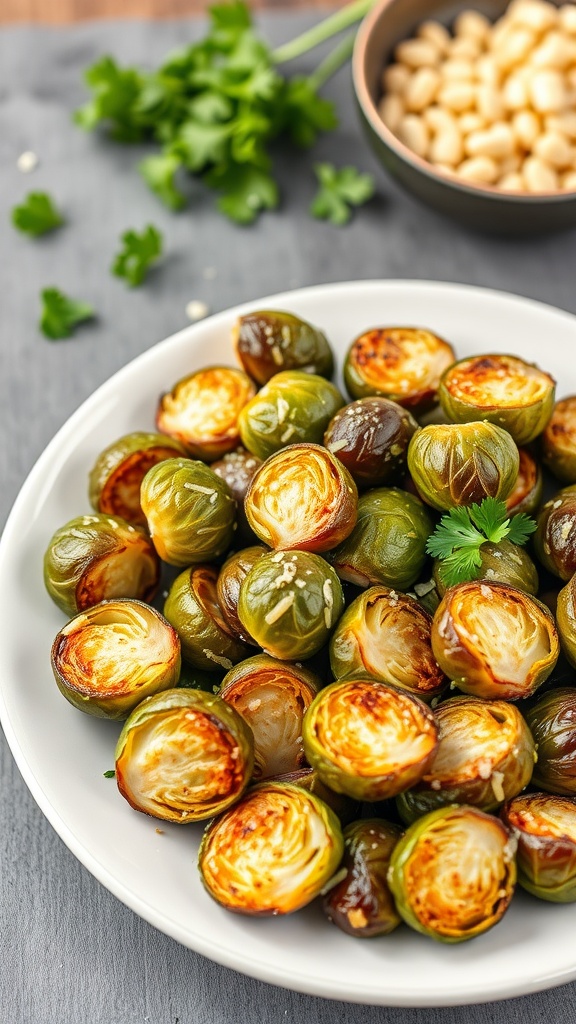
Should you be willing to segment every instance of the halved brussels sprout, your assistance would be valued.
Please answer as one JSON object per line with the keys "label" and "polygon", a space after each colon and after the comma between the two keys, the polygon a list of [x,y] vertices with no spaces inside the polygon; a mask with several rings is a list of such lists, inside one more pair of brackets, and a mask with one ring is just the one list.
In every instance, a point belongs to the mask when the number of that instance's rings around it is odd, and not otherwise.
{"label": "halved brussels sprout", "polygon": [[438,740],[438,731],[432,712],[425,704],[407,692],[374,680],[350,678],[330,685],[321,690],[304,717],[303,738],[306,757],[326,785],[337,792],[343,792],[359,800],[376,801],[389,798],[416,783],[427,772],[435,753]]}
{"label": "halved brussels sprout", "polygon": [[162,559],[172,565],[180,567],[217,558],[227,550],[233,537],[235,528],[236,504],[226,484],[202,462],[189,459],[168,459],[154,466],[144,477],[141,490],[141,502],[155,548]]}
{"label": "halved brussels sprout", "polygon": [[553,378],[533,364],[528,363],[518,357],[504,354],[489,354],[465,358],[455,363],[445,371],[439,384],[438,396],[444,412],[452,422],[464,422],[484,420],[494,423],[507,430],[519,445],[527,444],[543,431],[550,418],[554,406],[555,382]]}
{"label": "halved brussels sprout", "polygon": [[[487,542],[481,544],[479,551],[481,563],[477,570],[478,574],[476,579],[504,583],[524,591],[533,596],[537,594],[539,583],[538,572],[534,563],[525,548],[505,539],[497,543]],[[435,559],[433,566],[433,577],[438,595],[443,598],[447,588],[441,578],[442,559]]]}
{"label": "halved brussels sprout", "polygon": [[565,903],[576,901],[576,802],[565,797],[539,793],[529,793],[515,798],[504,806],[501,816],[506,825],[512,830],[518,841],[517,852],[518,884],[535,896],[553,902]]}
{"label": "halved brussels sprout", "polygon": [[427,329],[398,326],[385,328],[377,328],[364,332],[352,344],[346,356],[344,367],[344,379],[349,394],[355,399],[374,395],[383,396],[417,412],[423,412],[435,403],[440,379],[445,369],[454,362],[455,356],[453,349],[448,343]]}
{"label": "halved brussels sprout", "polygon": [[357,522],[351,533],[329,556],[338,574],[342,579],[362,587],[378,584],[402,590],[409,588],[419,577],[426,560],[426,542],[433,529],[433,523],[424,504],[417,498],[405,491],[395,488],[376,488],[365,493],[359,498]]}
{"label": "halved brussels sprout", "polygon": [[336,627],[330,642],[330,659],[332,670],[336,679],[360,672],[366,672],[374,678],[407,690],[424,700],[429,700],[441,693],[447,684],[447,680],[432,654],[431,641],[432,618],[413,597],[376,585],[358,596],[344,612]]}
{"label": "halved brussels sprout", "polygon": [[254,778],[258,780],[295,771],[305,764],[302,736],[302,722],[304,714],[320,688],[320,680],[306,668],[283,662],[265,655],[257,655],[233,667],[223,679],[219,695],[239,712],[250,727],[254,736]]}
{"label": "halved brussels sprout", "polygon": [[123,597],[146,601],[152,600],[159,582],[160,564],[156,550],[144,530],[127,523],[119,517],[102,514],[93,514],[74,518],[57,530],[51,539],[44,556],[44,582],[49,595],[61,610],[71,616],[104,600]]}
{"label": "halved brussels sprout", "polygon": [[433,618],[432,645],[434,656],[445,673],[463,692],[481,697],[512,700],[531,696],[552,672],[559,655],[559,640],[553,617],[544,605],[527,594],[506,584],[486,581],[470,581],[451,588],[447,591]]}
{"label": "halved brussels sprout", "polygon": [[341,584],[335,572],[321,556],[305,551],[284,551],[264,555],[256,562],[241,585],[238,606],[238,615],[243,626],[268,655],[279,659],[294,661],[311,657],[324,646],[343,610],[344,602]]}
{"label": "halved brussels sprout", "polygon": [[324,444],[348,469],[358,486],[369,487],[379,486],[390,482],[405,469],[409,441],[418,428],[418,424],[407,409],[386,398],[377,396],[360,399],[340,409],[330,422],[324,435]]}
{"label": "halved brussels sprout", "polygon": [[557,795],[576,796],[576,687],[559,687],[542,695],[526,714],[526,719],[537,746],[538,760],[534,769],[532,781],[534,786]]}
{"label": "halved brussels sprout", "polygon": [[300,786],[319,798],[333,810],[343,825],[357,819],[361,810],[361,802],[350,797],[345,794],[337,793],[325,786],[315,769],[306,766],[296,771],[276,776],[273,780],[279,784],[292,783]]}
{"label": "halved brussels sprout", "polygon": [[387,881],[387,874],[393,849],[402,834],[402,830],[396,825],[376,817],[353,822],[344,829],[344,855],[342,867],[346,876],[324,896],[323,907],[328,919],[348,934],[358,937],[370,937],[391,933],[402,921],[396,909]]}
{"label": "halved brussels sprout", "polygon": [[239,426],[242,444],[257,457],[264,460],[289,444],[300,443],[321,443],[328,424],[338,409],[344,405],[344,398],[333,384],[319,376],[301,371],[285,371],[274,376],[243,409],[239,418]]}
{"label": "halved brussels sprout", "polygon": [[486,421],[460,424],[434,424],[425,427],[415,434],[410,442],[408,452],[408,468],[419,494],[431,506],[442,512],[457,506],[479,503],[487,496],[505,500],[513,490],[519,473],[519,458],[518,449],[510,434],[506,430]]}
{"label": "halved brussels sprout", "polygon": [[238,417],[243,407],[254,397],[256,390],[254,383],[242,370],[221,366],[213,366],[195,372],[178,381],[170,392],[164,394],[159,401],[156,419],[158,429],[179,441],[193,458],[212,461],[237,447],[239,443]]}
{"label": "halved brussels sprout", "polygon": [[200,847],[198,862],[202,880],[209,894],[228,910],[249,915],[275,915],[291,913],[306,905],[317,896],[338,868],[343,852],[343,837],[338,819],[328,806],[298,785],[283,784],[268,781],[253,787],[239,803],[207,827]]}
{"label": "halved brussels sprout", "polygon": [[327,551],[339,544],[353,530],[356,520],[358,503],[356,486],[347,470],[328,450],[319,445],[299,444],[289,446],[267,460],[254,476],[245,499],[245,510],[249,525],[260,540],[271,547],[285,550],[294,548],[319,552]]}
{"label": "halved brussels sprout", "polygon": [[455,697],[441,703],[434,712],[439,729],[439,745],[429,770],[416,786],[397,797],[398,810],[403,820],[408,823],[439,807],[457,803],[472,805],[486,811],[493,811],[520,792],[530,782],[535,760],[535,745],[527,724],[515,706],[505,701],[490,701],[475,697]]}
{"label": "halved brussels sprout", "polygon": [[453,806],[433,811],[412,824],[393,850],[388,879],[399,913],[409,926],[422,933],[443,942],[454,943],[472,938],[488,930],[500,920],[510,904],[516,881],[515,851],[517,842],[500,820],[473,807]]}
{"label": "halved brussels sprout", "polygon": [[333,371],[333,355],[329,344],[323,332],[291,313],[264,310],[253,312],[240,317],[233,328],[232,337],[239,359],[247,373],[262,386],[273,376],[283,370],[300,370],[329,378]]}
{"label": "halved brussels sprout", "polygon": [[174,439],[158,433],[134,432],[118,439],[100,453],[90,473],[89,480],[89,499],[93,508],[100,513],[116,515],[133,524],[145,526],[147,521],[140,504],[140,490],[142,479],[152,466],[165,459],[187,455],[184,447]]}
{"label": "halved brussels sprout", "polygon": [[163,609],[164,615],[178,633],[181,642],[183,658],[194,667],[211,672],[229,671],[233,664],[247,657],[249,649],[234,633],[228,625],[218,601],[217,589],[218,569],[209,565],[200,565],[186,569],[172,582]]}
{"label": "halved brussels sprout", "polygon": [[241,797],[249,782],[253,766],[253,742],[250,730],[238,713],[217,696],[195,689],[176,688],[143,700],[127,719],[117,743],[115,773],[119,790],[134,809],[158,818],[179,824],[207,819],[226,810]]}
{"label": "halved brussels sprout", "polygon": [[576,486],[564,488],[546,503],[537,517],[538,526],[534,538],[534,546],[538,557],[546,569],[568,582],[576,571]]}
{"label": "halved brussels sprout", "polygon": [[231,632],[239,639],[246,643],[256,646],[258,645],[243,626],[238,616],[238,604],[241,585],[250,570],[260,557],[268,552],[268,548],[263,545],[255,545],[234,553],[226,561],[220,570],[217,582],[217,598],[223,616]]}
{"label": "halved brussels sprout", "polygon": [[538,508],[542,499],[543,485],[543,474],[539,464],[527,449],[520,447],[518,451],[519,455],[519,470],[515,484],[505,503],[509,514],[513,516],[520,513],[533,514]]}
{"label": "halved brussels sprout", "polygon": [[542,436],[542,454],[544,462],[555,476],[562,482],[568,484],[576,484],[576,395],[572,395],[558,402],[553,411],[552,416]]}
{"label": "halved brussels sprout", "polygon": [[222,459],[212,463],[210,468],[225,481],[237,503],[237,522],[238,528],[235,543],[243,540],[247,545],[254,542],[254,535],[247,522],[244,509],[244,502],[247,491],[253,477],[262,464],[262,461],[241,447],[224,455]]}
{"label": "halved brussels sprout", "polygon": [[180,674],[180,644],[176,631],[155,609],[140,601],[122,599],[104,601],[79,613],[60,630],[52,644],[51,661],[55,680],[62,694],[77,708],[89,714],[110,719],[123,719],[146,697],[175,686]]}
{"label": "halved brussels sprout", "polygon": [[558,595],[556,610],[556,617],[562,650],[566,658],[572,667],[576,668],[576,573]]}

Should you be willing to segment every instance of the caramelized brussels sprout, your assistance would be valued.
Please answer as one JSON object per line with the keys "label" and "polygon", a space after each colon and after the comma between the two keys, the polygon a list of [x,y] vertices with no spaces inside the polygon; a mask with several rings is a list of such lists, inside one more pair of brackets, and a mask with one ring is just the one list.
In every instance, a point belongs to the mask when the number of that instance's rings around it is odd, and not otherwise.
{"label": "caramelized brussels sprout", "polygon": [[353,799],[345,794],[337,793],[325,786],[315,769],[306,766],[296,771],[277,776],[272,780],[279,784],[292,783],[300,786],[319,798],[333,810],[343,825],[357,819],[361,810],[361,802]]}
{"label": "caramelized brussels sprout", "polygon": [[553,411],[552,416],[542,436],[542,453],[543,461],[555,476],[562,482],[566,484],[576,484],[576,395],[572,395],[558,402]]}
{"label": "caramelized brussels sprout", "polygon": [[263,555],[254,565],[241,585],[238,606],[238,615],[243,626],[266,653],[275,658],[293,661],[307,658],[317,653],[327,641],[344,607],[342,588],[335,572],[321,556],[305,551],[287,551]]}
{"label": "caramelized brussels sprout", "polygon": [[93,508],[100,513],[120,516],[127,522],[137,525],[146,526],[146,519],[140,505],[140,490],[142,479],[152,466],[165,459],[185,455],[185,450],[179,442],[162,434],[141,432],[134,432],[118,439],[100,453],[90,473],[89,480],[89,499]]}
{"label": "caramelized brussels sprout", "polygon": [[222,459],[212,463],[210,468],[225,481],[237,503],[237,524],[238,528],[235,543],[238,544],[239,540],[249,544],[254,543],[254,535],[248,524],[244,509],[244,502],[247,491],[253,477],[262,464],[262,461],[241,447],[226,454]]}
{"label": "caramelized brussels sprout", "polygon": [[337,817],[325,803],[298,785],[264,782],[250,789],[247,795],[230,810],[208,826],[201,843],[198,862],[202,880],[210,895],[230,911],[257,916],[287,914],[302,908],[317,896],[338,868],[343,852],[343,837]]}
{"label": "caramelized brussels sprout", "polygon": [[366,672],[374,678],[407,690],[424,700],[430,700],[445,689],[447,680],[432,654],[431,641],[431,617],[414,598],[381,586],[375,586],[360,594],[346,609],[338,623],[330,641],[330,658],[332,670],[336,679],[360,672]]}
{"label": "caramelized brussels sprout", "polygon": [[455,363],[445,371],[440,382],[438,396],[444,412],[451,421],[460,423],[472,421],[485,420],[499,425],[510,433],[518,445],[528,444],[543,431],[550,418],[554,406],[555,380],[536,366],[515,356],[500,354],[489,354],[465,358]]}
{"label": "caramelized brussels sprout", "polygon": [[344,367],[344,379],[349,394],[355,399],[373,395],[384,396],[418,413],[430,408],[436,401],[439,382],[444,370],[454,362],[455,356],[453,349],[447,342],[425,328],[401,327],[377,328],[364,332],[353,342],[346,356]]}
{"label": "caramelized brussels sprout", "polygon": [[532,781],[533,785],[539,788],[558,795],[576,796],[576,687],[561,687],[544,693],[526,714],[526,718],[538,749],[538,760],[534,769]]}
{"label": "caramelized brussels sprout", "polygon": [[252,380],[242,371],[234,368],[215,366],[197,371],[178,381],[170,392],[164,394],[160,400],[155,421],[159,430],[179,441],[193,458],[211,461],[218,459],[238,446],[239,442],[238,418],[241,410],[255,396],[256,388]]}
{"label": "caramelized brussels sprout", "polygon": [[531,793],[516,797],[505,805],[501,815],[504,822],[513,832],[518,842],[517,855],[518,884],[535,896],[552,902],[568,903],[576,901],[576,802],[565,797],[539,793]]}
{"label": "caramelized brussels sprout", "polygon": [[147,601],[152,600],[158,586],[160,567],[158,556],[147,534],[116,516],[94,514],[74,518],[57,530],[51,539],[44,556],[44,582],[49,595],[63,612],[71,616],[106,599],[124,597]]}
{"label": "caramelized brussels sprout", "polygon": [[291,313],[265,310],[253,312],[240,317],[233,330],[232,337],[239,359],[247,373],[262,386],[273,376],[283,370],[299,370],[329,378],[333,371],[333,355],[325,335],[317,328]]}
{"label": "caramelized brussels sprout", "polygon": [[155,548],[162,559],[172,565],[179,567],[217,558],[227,550],[234,535],[236,504],[226,484],[202,462],[188,459],[168,459],[154,466],[144,477],[141,490],[141,502]]}
{"label": "caramelized brussels sprout", "polygon": [[437,747],[438,731],[433,714],[425,704],[407,692],[377,681],[350,677],[346,680],[334,683],[322,689],[306,713],[303,728],[304,749],[310,765],[316,769],[321,779],[330,789],[347,794],[359,800],[376,801],[389,798],[416,783],[428,771]]}
{"label": "caramelized brussels sprout", "polygon": [[242,444],[259,459],[266,459],[289,444],[300,443],[321,443],[328,424],[336,412],[344,403],[343,397],[333,384],[319,376],[300,371],[285,371],[274,376],[243,409],[239,418],[239,426]]}
{"label": "caramelized brussels sprout", "polygon": [[251,777],[253,764],[253,743],[250,730],[236,711],[217,696],[194,689],[176,688],[155,695],[141,702],[126,721],[116,747],[116,778],[119,790],[134,809],[158,818],[179,824],[206,819],[224,811],[241,797]]}
{"label": "caramelized brussels sprout", "polygon": [[517,446],[507,431],[487,421],[459,424],[436,424],[425,427],[415,434],[410,442],[408,452],[408,468],[420,495],[429,505],[441,511],[446,511],[457,506],[479,503],[487,496],[505,500],[514,488],[519,472],[519,458]]}
{"label": "caramelized brussels sprout", "polygon": [[534,544],[537,555],[544,567],[567,582],[576,573],[576,487],[567,487],[559,492],[545,504],[537,518],[537,529],[534,535]]}
{"label": "caramelized brussels sprout", "polygon": [[[498,543],[486,542],[480,546],[479,551],[481,561],[476,579],[504,583],[517,588],[533,596],[537,594],[539,583],[538,572],[534,563],[525,548],[504,539]],[[441,578],[440,572],[442,560],[435,558],[433,568],[433,577],[437,592],[442,598],[447,589]]]}
{"label": "caramelized brussels sprout", "polygon": [[453,806],[433,811],[412,824],[393,850],[388,879],[400,915],[410,927],[437,940],[453,943],[473,938],[497,924],[509,906],[516,883],[515,840],[500,820],[473,807]]}
{"label": "caramelized brussels sprout", "polygon": [[576,668],[576,573],[558,595],[556,610],[556,617],[562,651],[572,667]]}
{"label": "caramelized brussels sprout", "polygon": [[323,906],[327,917],[343,931],[357,937],[371,937],[390,933],[401,921],[387,882],[387,873],[392,852],[402,833],[397,825],[375,818],[354,821],[344,829],[344,855],[342,867],[345,871],[345,877],[324,896]]}
{"label": "caramelized brussels sprout", "polygon": [[409,441],[418,428],[418,424],[407,409],[386,398],[376,396],[360,399],[340,409],[330,422],[324,435],[324,444],[346,467],[359,487],[372,487],[388,484],[405,469]]}
{"label": "caramelized brussels sprout", "polygon": [[491,812],[522,791],[530,781],[535,761],[535,745],[525,720],[515,706],[505,701],[490,701],[475,697],[456,697],[445,701],[436,708],[435,715],[439,730],[439,745],[429,770],[416,786],[398,796],[397,805],[402,819],[409,823],[421,816],[440,807],[456,803],[471,805]]}
{"label": "caramelized brussels sprout", "polygon": [[305,764],[302,736],[302,722],[304,713],[311,703],[320,687],[320,682],[314,674],[305,668],[277,660],[265,655],[256,655],[233,667],[224,678],[219,695],[239,712],[250,727],[254,736],[254,778],[258,780],[295,771]]}
{"label": "caramelized brussels sprout", "polygon": [[217,590],[218,571],[214,566],[200,565],[186,569],[174,580],[169,590],[163,609],[165,617],[177,631],[181,641],[183,658],[196,668],[212,672],[228,671],[234,663],[247,657],[249,650],[230,628],[224,617],[218,601]]}
{"label": "caramelized brussels sprout", "polygon": [[357,523],[351,534],[330,554],[331,561],[341,578],[362,587],[378,584],[403,590],[411,586],[419,577],[426,560],[426,541],[433,529],[433,524],[426,508],[420,500],[407,492],[396,488],[376,488],[365,493],[359,498]]}
{"label": "caramelized brussels sprout", "polygon": [[447,591],[433,618],[432,633],[432,647],[435,658],[447,676],[466,693],[481,697],[513,700],[531,696],[552,672],[559,655],[559,640],[553,618],[545,606],[527,594],[506,584],[486,581],[471,581],[451,588]]}
{"label": "caramelized brussels sprout", "polygon": [[79,613],[60,630],[52,645],[51,659],[54,676],[60,691],[75,707],[92,715],[112,719],[123,719],[146,697],[176,685],[180,671],[180,643],[175,630],[155,609],[140,601],[122,599],[104,601]]}
{"label": "caramelized brussels sprout", "polygon": [[294,548],[319,552],[327,551],[339,544],[353,530],[356,520],[358,503],[356,486],[348,472],[340,462],[320,445],[301,444],[289,446],[266,461],[254,476],[245,499],[245,510],[249,525],[260,540],[271,547],[285,550]]}
{"label": "caramelized brussels sprout", "polygon": [[238,604],[241,585],[249,571],[262,555],[268,553],[268,548],[262,545],[255,545],[234,553],[226,561],[220,570],[217,582],[217,598],[223,616],[231,632],[242,641],[251,645],[258,646],[243,626],[238,616]]}
{"label": "caramelized brussels sprout", "polygon": [[529,451],[521,446],[518,450],[519,456],[519,470],[515,484],[505,503],[511,516],[521,513],[532,515],[538,508],[542,499],[543,485],[543,477],[541,467]]}

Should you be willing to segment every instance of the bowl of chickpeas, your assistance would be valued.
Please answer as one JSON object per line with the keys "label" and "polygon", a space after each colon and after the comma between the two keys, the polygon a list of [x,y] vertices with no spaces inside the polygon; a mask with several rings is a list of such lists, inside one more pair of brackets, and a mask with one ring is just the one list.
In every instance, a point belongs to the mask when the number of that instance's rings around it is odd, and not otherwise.
{"label": "bowl of chickpeas", "polygon": [[386,170],[419,199],[469,227],[502,234],[533,234],[576,226],[576,3],[555,4],[546,0],[480,0],[474,8],[438,0],[379,0],[364,20],[358,32],[353,59],[354,86],[362,119],[375,153]]}

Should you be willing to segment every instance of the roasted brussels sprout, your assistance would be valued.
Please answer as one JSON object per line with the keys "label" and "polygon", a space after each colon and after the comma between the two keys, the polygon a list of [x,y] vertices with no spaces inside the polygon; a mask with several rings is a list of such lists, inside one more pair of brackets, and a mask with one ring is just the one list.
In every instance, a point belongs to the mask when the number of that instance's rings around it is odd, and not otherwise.
{"label": "roasted brussels sprout", "polygon": [[254,735],[254,778],[258,780],[295,771],[305,764],[302,736],[302,722],[305,711],[310,705],[320,687],[320,682],[314,674],[305,668],[277,660],[265,655],[256,655],[233,667],[224,678],[219,694],[225,701],[233,706],[249,725]]}
{"label": "roasted brussels sprout", "polygon": [[538,749],[538,760],[534,768],[532,785],[557,795],[576,796],[576,687],[561,687],[549,691],[541,696],[538,700],[526,713],[526,719]]}
{"label": "roasted brussels sprout", "polygon": [[487,421],[459,424],[436,424],[425,427],[415,434],[410,442],[408,452],[408,467],[419,494],[431,506],[442,512],[457,506],[479,503],[487,496],[505,500],[512,491],[518,477],[519,457],[517,446],[507,431]]}
{"label": "roasted brussels sprout", "polygon": [[253,765],[253,742],[250,730],[238,713],[217,696],[195,689],[175,688],[141,701],[126,721],[116,747],[116,778],[119,790],[134,809],[167,821],[183,824],[209,818],[224,811],[241,797],[251,777]]}
{"label": "roasted brussels sprout", "polygon": [[507,800],[521,792],[530,781],[535,761],[535,745],[525,720],[515,706],[505,701],[490,701],[475,697],[455,697],[441,703],[434,712],[439,729],[439,745],[430,768],[420,782],[397,798],[397,806],[403,820],[409,823],[432,810],[455,803],[472,805],[486,811],[493,811]]}
{"label": "roasted brussels sprout", "polygon": [[433,529],[433,524],[426,508],[420,500],[407,492],[396,488],[376,488],[365,493],[359,498],[357,523],[350,535],[331,553],[330,559],[338,574],[342,579],[363,587],[376,584],[404,590],[411,586],[419,577],[426,560],[426,542]]}
{"label": "roasted brussels sprout", "polygon": [[343,931],[357,937],[371,937],[390,933],[401,921],[387,882],[387,875],[392,851],[403,831],[396,825],[376,818],[354,821],[344,829],[344,855],[342,867],[345,871],[345,877],[324,896],[323,905],[327,917]]}
{"label": "roasted brussels sprout", "polygon": [[242,371],[234,368],[215,366],[197,371],[178,381],[170,392],[164,394],[159,402],[156,419],[158,429],[183,444],[191,457],[208,461],[218,459],[238,446],[239,442],[238,418],[241,410],[255,395],[256,388],[252,380]]}
{"label": "roasted brussels sprout", "polygon": [[386,398],[376,396],[360,399],[340,409],[330,422],[324,435],[324,444],[346,467],[359,487],[372,487],[391,483],[405,468],[409,441],[418,428],[418,424],[407,409]]}
{"label": "roasted brussels sprout", "polygon": [[262,545],[255,545],[234,553],[226,561],[220,570],[217,582],[217,598],[223,616],[231,632],[243,642],[258,646],[243,626],[238,616],[238,603],[241,585],[249,571],[262,555],[268,553],[268,548]]}
{"label": "roasted brussels sprout", "polygon": [[238,606],[238,615],[243,626],[266,653],[275,658],[294,661],[310,657],[319,651],[327,641],[343,610],[344,602],[341,584],[335,572],[321,556],[305,551],[287,551],[263,555],[254,565],[241,585]]}
{"label": "roasted brussels sprout", "polygon": [[507,430],[519,445],[527,444],[543,431],[550,418],[554,406],[555,382],[552,377],[535,366],[515,356],[500,354],[489,354],[465,358],[455,363],[445,371],[439,385],[438,396],[444,412],[452,422],[464,422],[484,420],[494,423]]}
{"label": "roasted brussels sprout", "polygon": [[333,355],[325,335],[318,329],[291,313],[264,310],[253,312],[240,317],[233,330],[232,336],[238,356],[247,373],[260,384],[264,384],[274,375],[283,370],[300,370],[329,378],[333,371]]}
{"label": "roasted brussels sprout", "polygon": [[233,632],[224,617],[218,601],[217,590],[218,569],[209,565],[200,565],[186,569],[174,580],[169,590],[163,609],[165,617],[177,631],[181,641],[183,658],[193,666],[200,669],[213,672],[229,671],[233,664],[247,657],[249,649]]}
{"label": "roasted brussels sprout", "polygon": [[552,416],[542,436],[542,459],[554,475],[562,482],[566,484],[576,484],[576,395],[572,395],[558,402],[553,411]]}
{"label": "roasted brussels sprout", "polygon": [[393,850],[388,879],[399,913],[410,927],[437,940],[453,943],[472,938],[488,930],[500,920],[508,907],[513,894],[516,880],[515,839],[500,820],[473,807],[453,806],[433,811],[412,824]]}
{"label": "roasted brussels sprout", "polygon": [[328,450],[319,445],[300,444],[289,446],[266,461],[254,477],[246,495],[245,510],[249,525],[260,540],[271,547],[284,550],[295,548],[319,552],[327,551],[339,544],[353,530],[356,520],[358,503],[356,486],[347,470]]}
{"label": "roasted brussels sprout", "polygon": [[513,516],[520,513],[533,514],[538,508],[542,499],[543,485],[543,477],[541,467],[530,452],[521,446],[518,450],[519,456],[519,470],[515,484],[505,503],[509,514]]}
{"label": "roasted brussels sprout", "polygon": [[552,672],[559,655],[559,639],[553,618],[545,606],[527,594],[506,584],[486,581],[472,581],[449,588],[432,619],[432,647],[435,658],[447,676],[465,692],[480,697],[513,700],[531,696]]}
{"label": "roasted brussels sprout", "polygon": [[247,522],[244,509],[244,502],[247,491],[253,476],[262,464],[262,461],[241,447],[226,454],[222,459],[212,463],[210,468],[225,481],[237,503],[237,532],[235,540],[236,544],[243,541],[247,544],[254,544],[254,535]]}
{"label": "roasted brussels sprout", "polygon": [[537,555],[544,567],[563,580],[568,581],[576,571],[576,486],[563,489],[546,503],[537,517],[537,529],[534,535],[534,544]]}
{"label": "roasted brussels sprout", "polygon": [[158,585],[160,570],[158,555],[145,531],[128,523],[118,517],[101,514],[94,514],[74,518],[57,530],[51,539],[44,556],[44,582],[49,595],[61,610],[71,616],[104,600],[123,597],[146,601],[152,600]]}
{"label": "roasted brussels sprout", "polygon": [[345,794],[337,793],[325,786],[315,769],[306,766],[296,771],[277,776],[272,780],[279,784],[292,783],[300,786],[319,798],[333,810],[343,825],[357,819],[361,810],[361,802],[350,797]]}
{"label": "roasted brussels sprout", "polygon": [[556,610],[556,617],[562,651],[572,667],[576,668],[576,573],[558,595]]}
{"label": "roasted brussels sprout", "polygon": [[141,490],[141,502],[155,548],[162,559],[172,565],[179,567],[211,560],[223,554],[230,545],[235,529],[236,504],[226,484],[202,462],[189,459],[168,459],[154,466],[144,477]]}
{"label": "roasted brussels sprout", "polygon": [[344,367],[344,380],[349,393],[353,399],[376,395],[386,397],[418,413],[430,408],[436,401],[439,382],[443,371],[454,362],[455,356],[453,349],[447,342],[425,328],[401,327],[377,328],[364,332],[352,344],[346,356]]}
{"label": "roasted brussels sprout", "polygon": [[346,680],[331,684],[320,691],[305,715],[303,729],[304,749],[310,765],[316,769],[322,781],[330,788],[360,800],[375,801],[392,797],[417,782],[428,771],[437,747],[438,731],[433,714],[425,704],[405,691],[378,681],[350,677]]}
{"label": "roasted brussels sprout", "polygon": [[165,459],[186,455],[184,447],[174,439],[158,433],[135,432],[119,438],[100,453],[90,473],[89,480],[89,499],[93,508],[100,513],[116,515],[135,525],[146,525],[146,519],[140,505],[140,490],[142,479],[152,466]]}
{"label": "roasted brussels sprout", "polygon": [[[539,583],[538,572],[534,563],[525,548],[505,539],[497,543],[488,542],[482,543],[479,549],[481,563],[477,570],[478,574],[476,579],[504,583],[517,588],[533,596],[537,594]],[[434,559],[433,576],[437,592],[442,598],[447,589],[441,578],[442,559]]]}
{"label": "roasted brussels sprout", "polygon": [[239,419],[239,426],[242,444],[259,459],[266,459],[289,444],[300,443],[321,443],[328,424],[336,412],[344,403],[343,397],[333,384],[319,376],[300,371],[287,371],[275,375],[242,410]]}
{"label": "roasted brussels sprout", "polygon": [[325,803],[298,785],[264,782],[250,789],[247,795],[230,810],[208,826],[201,843],[198,862],[202,880],[209,894],[228,910],[243,914],[260,916],[286,914],[300,909],[317,896],[338,868],[343,852],[343,837],[337,817]]}
{"label": "roasted brussels sprout", "polygon": [[513,832],[518,842],[517,855],[518,883],[534,896],[553,902],[567,903],[576,901],[576,802],[565,797],[539,793],[529,793],[515,798],[505,805],[501,815],[504,822]]}
{"label": "roasted brussels sprout", "polygon": [[431,617],[414,598],[381,586],[375,586],[360,594],[346,609],[338,623],[330,641],[330,658],[332,670],[336,679],[360,672],[366,672],[374,678],[407,690],[424,700],[429,700],[441,693],[448,681],[431,653]]}
{"label": "roasted brussels sprout", "polygon": [[180,643],[175,630],[155,609],[140,601],[122,599],[104,601],[79,613],[60,630],[52,645],[51,660],[55,680],[62,694],[76,707],[94,716],[112,719],[123,719],[146,697],[176,685],[180,671]]}

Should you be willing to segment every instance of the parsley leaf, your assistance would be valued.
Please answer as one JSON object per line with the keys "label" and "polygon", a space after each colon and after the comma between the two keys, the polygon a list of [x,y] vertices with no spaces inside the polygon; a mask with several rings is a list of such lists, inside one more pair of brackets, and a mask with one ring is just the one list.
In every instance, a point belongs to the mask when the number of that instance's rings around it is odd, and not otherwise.
{"label": "parsley leaf", "polygon": [[139,170],[147,184],[162,200],[167,206],[174,210],[178,210],[185,206],[186,201],[184,196],[177,187],[174,180],[176,173],[182,165],[180,156],[173,152],[158,154],[153,154],[141,161],[139,165]]}
{"label": "parsley leaf", "polygon": [[217,202],[218,208],[231,219],[241,224],[251,224],[262,209],[275,209],[279,201],[278,187],[270,174],[253,165],[231,165],[215,170],[208,176],[207,181],[210,186],[225,193]]}
{"label": "parsley leaf", "polygon": [[31,192],[26,197],[23,203],[14,207],[12,211],[12,223],[17,229],[34,237],[42,235],[55,229],[64,223],[64,219],[55,207],[51,198],[47,193],[39,192]]}
{"label": "parsley leaf", "polygon": [[140,235],[135,230],[128,230],[121,236],[123,247],[117,254],[112,265],[111,272],[118,277],[123,277],[131,287],[139,286],[144,279],[151,264],[159,258],[162,252],[162,234],[152,225],[147,225]]}
{"label": "parsley leaf", "polygon": [[144,81],[143,76],[133,68],[121,69],[112,57],[104,56],[85,72],[85,80],[93,93],[92,99],[74,114],[74,121],[86,130],[92,130],[102,121],[109,123],[112,137],[119,141],[126,142],[140,141],[144,135],[144,126],[140,121],[136,112],[136,106]]}
{"label": "parsley leaf", "polygon": [[360,173],[356,168],[349,166],[338,170],[330,163],[322,163],[313,166],[320,185],[320,188],[310,207],[311,213],[319,219],[326,219],[338,226],[346,224],[350,219],[352,213],[351,207],[363,204],[374,195],[374,181],[371,175]]}
{"label": "parsley leaf", "polygon": [[508,530],[508,539],[513,543],[522,546],[527,542],[528,538],[537,528],[537,523],[525,513],[520,513],[512,517]]}
{"label": "parsley leaf", "polygon": [[103,773],[103,777],[108,778],[114,778],[115,776],[115,770],[108,770]]}
{"label": "parsley leaf", "polygon": [[294,144],[303,148],[310,147],[316,140],[320,132],[334,130],[338,125],[338,121],[333,103],[318,96],[309,80],[302,77],[294,77],[286,83],[282,98],[283,108],[282,114],[283,120],[283,130],[287,131]]}
{"label": "parsley leaf", "polygon": [[95,316],[94,309],[88,304],[71,299],[59,290],[55,288],[46,288],[41,292],[42,306],[40,328],[46,337],[53,339],[59,339],[69,337],[76,325]]}

